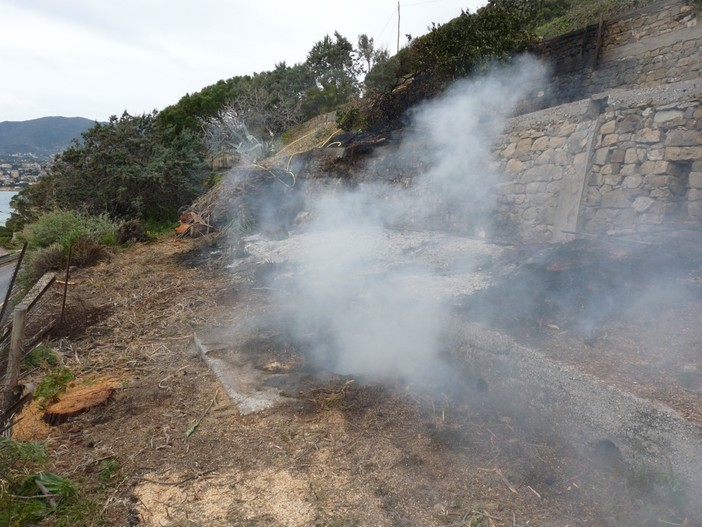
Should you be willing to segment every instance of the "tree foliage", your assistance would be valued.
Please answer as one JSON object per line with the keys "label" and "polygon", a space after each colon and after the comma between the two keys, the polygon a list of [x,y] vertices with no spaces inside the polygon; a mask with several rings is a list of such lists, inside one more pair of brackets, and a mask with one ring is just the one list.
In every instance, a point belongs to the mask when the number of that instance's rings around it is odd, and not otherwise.
{"label": "tree foliage", "polygon": [[322,113],[333,109],[347,102],[353,97],[357,96],[360,91],[357,77],[359,73],[357,63],[354,59],[354,48],[350,41],[335,31],[333,40],[328,34],[314,45],[308,54],[305,65],[314,80],[316,86],[305,94],[305,107],[308,113]]}
{"label": "tree foliage", "polygon": [[42,179],[43,194],[47,202],[60,209],[73,210],[92,215],[106,214],[113,219],[133,218],[156,219],[175,215],[179,207],[191,203],[201,190],[204,171],[200,158],[202,141],[188,130],[184,130],[167,139],[156,123],[155,114],[132,116],[126,113],[119,118],[114,116],[105,124],[98,123],[84,134],[82,143],[75,142],[51,162],[47,169],[48,176]]}
{"label": "tree foliage", "polygon": [[376,66],[369,74],[373,87],[372,102],[367,121],[372,128],[396,126],[408,108],[440,91],[451,82],[509,58],[527,49],[536,38],[534,29],[542,0],[490,0],[487,4],[473,13],[462,11],[458,17],[443,25],[433,24],[429,33],[410,41],[408,46],[387,61]]}
{"label": "tree foliage", "polygon": [[177,134],[187,129],[196,134],[200,129],[201,120],[216,116],[218,111],[230,100],[239,88],[239,85],[247,81],[251,77],[234,77],[227,80],[221,80],[214,84],[206,87],[194,94],[186,94],[175,104],[167,107],[160,112],[157,117],[157,122],[161,130],[167,133]]}

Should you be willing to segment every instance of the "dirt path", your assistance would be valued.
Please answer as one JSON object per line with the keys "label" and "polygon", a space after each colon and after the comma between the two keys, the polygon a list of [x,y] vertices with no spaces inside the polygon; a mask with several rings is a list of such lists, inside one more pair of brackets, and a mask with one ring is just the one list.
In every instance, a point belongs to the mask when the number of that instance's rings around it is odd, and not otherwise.
{"label": "dirt path", "polygon": [[[672,510],[635,501],[649,483],[630,478],[623,486],[621,475],[610,469],[600,453],[575,453],[554,442],[537,423],[495,413],[477,398],[432,392],[431,396],[391,379],[383,386],[352,377],[337,378],[290,397],[289,403],[264,412],[241,417],[192,346],[191,339],[199,327],[227,325],[236,312],[257,302],[256,293],[221,270],[215,249],[203,245],[194,250],[190,242],[170,239],[136,247],[115,256],[110,262],[75,273],[70,294],[75,311],[83,313],[51,343],[61,354],[63,363],[77,373],[77,383],[98,377],[120,378],[119,388],[109,403],[53,428],[25,426],[23,434],[48,438],[54,470],[81,482],[82,493],[99,497],[100,507],[92,516],[92,525],[188,526],[192,525],[291,526],[447,526],[560,526],[659,525],[661,520],[682,525],[684,520]],[[105,473],[105,461],[113,461],[113,470]]]}

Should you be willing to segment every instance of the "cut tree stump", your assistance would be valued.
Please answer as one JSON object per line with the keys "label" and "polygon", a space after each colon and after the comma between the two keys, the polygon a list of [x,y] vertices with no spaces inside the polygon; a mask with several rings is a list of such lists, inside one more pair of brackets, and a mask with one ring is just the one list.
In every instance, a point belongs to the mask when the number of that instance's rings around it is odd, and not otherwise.
{"label": "cut tree stump", "polygon": [[105,404],[115,391],[114,379],[100,381],[94,384],[78,386],[70,388],[67,392],[60,396],[59,400],[46,408],[43,418],[47,423],[53,426],[61,424],[65,422],[72,417],[76,416],[100,405]]}

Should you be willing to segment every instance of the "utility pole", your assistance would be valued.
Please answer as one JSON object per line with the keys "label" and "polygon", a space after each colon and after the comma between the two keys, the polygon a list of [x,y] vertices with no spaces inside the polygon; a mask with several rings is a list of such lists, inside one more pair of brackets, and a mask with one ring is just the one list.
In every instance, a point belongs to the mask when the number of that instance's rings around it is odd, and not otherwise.
{"label": "utility pole", "polygon": [[397,9],[398,20],[397,39],[397,53],[399,53],[400,45],[400,1],[398,0]]}

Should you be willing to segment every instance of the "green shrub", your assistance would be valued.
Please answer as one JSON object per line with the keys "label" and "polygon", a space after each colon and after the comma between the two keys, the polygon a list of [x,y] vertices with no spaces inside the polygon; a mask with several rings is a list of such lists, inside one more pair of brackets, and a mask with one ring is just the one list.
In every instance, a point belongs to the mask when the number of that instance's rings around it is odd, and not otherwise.
{"label": "green shrub", "polygon": [[81,238],[87,238],[99,244],[112,245],[116,244],[116,227],[108,217],[104,215],[96,217],[85,216],[72,211],[51,211],[39,217],[37,221],[25,227],[23,231],[23,236],[28,242],[31,249],[47,247],[58,243],[66,252],[69,246]]}

